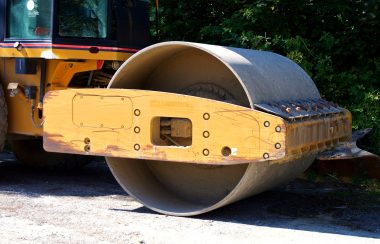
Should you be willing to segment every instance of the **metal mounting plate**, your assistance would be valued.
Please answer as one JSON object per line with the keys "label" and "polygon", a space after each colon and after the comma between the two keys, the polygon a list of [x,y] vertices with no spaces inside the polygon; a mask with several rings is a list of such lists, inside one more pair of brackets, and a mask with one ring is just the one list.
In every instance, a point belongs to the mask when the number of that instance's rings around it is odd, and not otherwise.
{"label": "metal mounting plate", "polygon": [[301,119],[308,118],[316,116],[321,116],[342,113],[345,111],[340,107],[332,102],[327,101],[323,99],[303,99],[301,100],[295,100],[274,102],[266,103],[254,104],[254,107],[258,110],[266,112],[275,115],[288,120]]}

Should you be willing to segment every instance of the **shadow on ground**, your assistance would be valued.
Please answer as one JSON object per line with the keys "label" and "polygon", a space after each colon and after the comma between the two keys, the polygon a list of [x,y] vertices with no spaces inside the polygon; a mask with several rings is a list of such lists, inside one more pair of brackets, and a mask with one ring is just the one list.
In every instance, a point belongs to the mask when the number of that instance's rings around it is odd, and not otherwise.
{"label": "shadow on ground", "polygon": [[104,161],[96,161],[86,166],[81,169],[70,172],[53,172],[31,169],[16,161],[12,153],[0,153],[0,192],[8,192],[14,194],[23,194],[37,197],[41,195],[66,196],[75,196],[92,197],[110,195],[127,195],[121,188],[115,180]]}
{"label": "shadow on ground", "polygon": [[225,207],[218,212],[212,212],[200,217],[202,219],[208,219],[218,221],[234,222],[264,226],[330,233],[346,235],[351,235],[376,238],[380,238],[380,197],[365,193],[358,189],[353,189],[345,185],[340,184],[322,183],[318,184],[302,180],[295,180],[283,188],[264,193]]}
{"label": "shadow on ground", "polygon": [[[284,187],[263,193],[216,210],[193,218],[205,220],[218,221],[251,225],[272,227],[317,232],[373,238],[380,238],[380,201],[379,197],[368,194],[358,189],[353,189],[347,185],[326,183],[315,183],[302,180],[295,180]],[[144,207],[133,210],[136,212],[143,213],[157,214],[156,213]]]}
{"label": "shadow on ground", "polygon": [[[225,222],[261,226],[346,235],[376,238],[380,238],[380,200],[379,195],[367,193],[358,188],[339,183],[316,183],[303,180],[296,180],[285,186],[227,206],[209,213],[194,217],[193,219],[207,220],[219,222]],[[126,193],[122,190],[114,179],[104,162],[96,162],[76,172],[59,173],[43,172],[26,168],[15,160],[12,154],[2,153],[0,157],[0,192],[7,192],[13,194],[22,194],[34,197],[43,195],[64,196],[78,196],[82,197],[116,195],[126,196]],[[138,207],[131,212],[139,213],[158,214],[144,207]],[[126,209],[115,209],[110,211],[130,211]]]}

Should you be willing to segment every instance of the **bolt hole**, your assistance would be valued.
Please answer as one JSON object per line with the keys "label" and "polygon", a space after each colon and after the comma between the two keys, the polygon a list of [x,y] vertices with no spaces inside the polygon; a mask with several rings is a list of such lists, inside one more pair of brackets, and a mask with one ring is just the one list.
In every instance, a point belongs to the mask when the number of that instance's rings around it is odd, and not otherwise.
{"label": "bolt hole", "polygon": [[269,121],[265,121],[264,124],[265,127],[269,127],[270,126],[270,122]]}
{"label": "bolt hole", "polygon": [[139,131],[141,131],[139,127],[135,127],[134,130],[134,132],[137,134],[141,132]]}
{"label": "bolt hole", "polygon": [[203,134],[204,139],[205,138],[209,138],[210,137],[210,133],[208,131],[204,131]]}
{"label": "bolt hole", "polygon": [[269,154],[268,153],[264,153],[263,156],[264,159],[268,159],[269,158]]}
{"label": "bolt hole", "polygon": [[140,145],[139,144],[135,144],[134,147],[135,150],[138,151],[140,150]]}
{"label": "bolt hole", "polygon": [[204,149],[203,151],[203,155],[206,156],[208,156],[210,152],[209,151],[208,149]]}
{"label": "bolt hole", "polygon": [[276,126],[275,131],[277,132],[281,132],[281,127],[280,126]]}
{"label": "bolt hole", "polygon": [[226,146],[225,148],[224,146],[221,152],[223,156],[227,157],[231,155],[231,148]]}
{"label": "bolt hole", "polygon": [[276,149],[280,149],[281,148],[281,144],[280,143],[276,143],[275,146]]}
{"label": "bolt hole", "polygon": [[210,118],[210,114],[208,113],[204,113],[203,116],[204,120],[209,120]]}
{"label": "bolt hole", "polygon": [[141,112],[139,109],[135,109],[134,112],[135,117],[136,116],[140,116]]}

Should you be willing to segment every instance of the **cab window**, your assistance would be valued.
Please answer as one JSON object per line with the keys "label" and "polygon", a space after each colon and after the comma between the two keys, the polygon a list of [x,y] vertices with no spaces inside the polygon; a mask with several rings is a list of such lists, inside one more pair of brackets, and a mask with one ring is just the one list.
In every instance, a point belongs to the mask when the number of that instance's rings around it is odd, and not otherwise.
{"label": "cab window", "polygon": [[60,0],[59,3],[58,26],[58,30],[59,36],[64,37],[76,37],[99,38],[107,38],[107,0]]}
{"label": "cab window", "polygon": [[51,1],[41,0],[9,0],[7,6],[8,6],[7,27],[7,38],[16,39],[45,39],[51,37],[51,14],[52,10],[51,8],[52,4]]}

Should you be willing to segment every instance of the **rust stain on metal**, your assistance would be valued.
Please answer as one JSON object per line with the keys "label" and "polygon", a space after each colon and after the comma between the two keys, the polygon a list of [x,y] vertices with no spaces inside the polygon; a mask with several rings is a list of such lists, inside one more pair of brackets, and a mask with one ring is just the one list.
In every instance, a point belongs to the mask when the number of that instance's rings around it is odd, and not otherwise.
{"label": "rust stain on metal", "polygon": [[152,153],[154,156],[154,158],[157,158],[161,160],[167,160],[167,155],[165,151],[161,150],[157,147],[153,145],[149,144],[148,144],[141,147],[142,152],[152,152]]}
{"label": "rust stain on metal", "polygon": [[45,132],[44,131],[44,135],[42,136],[52,138],[60,137],[61,138],[64,136],[60,134],[49,134]]}
{"label": "rust stain on metal", "polygon": [[126,151],[126,150],[116,145],[108,145],[105,150],[107,153],[117,152],[121,152]]}
{"label": "rust stain on metal", "polygon": [[64,142],[60,140],[52,139],[52,136],[47,133],[44,133],[43,144],[43,146],[46,151],[59,152],[69,153],[80,154],[84,154],[83,152],[78,150],[74,147],[73,147],[71,143]]}
{"label": "rust stain on metal", "polygon": [[146,145],[141,149],[144,150],[149,151],[153,150],[154,146],[150,144]]}

